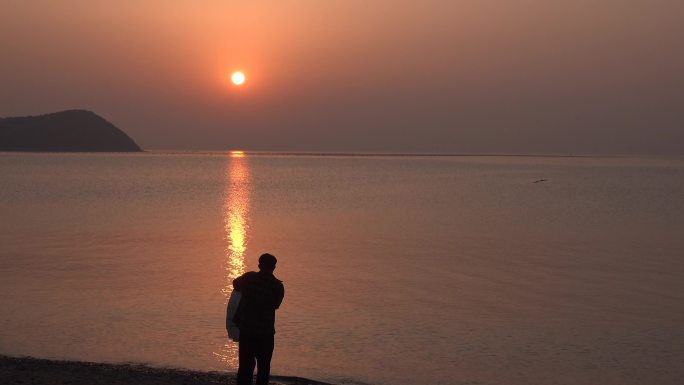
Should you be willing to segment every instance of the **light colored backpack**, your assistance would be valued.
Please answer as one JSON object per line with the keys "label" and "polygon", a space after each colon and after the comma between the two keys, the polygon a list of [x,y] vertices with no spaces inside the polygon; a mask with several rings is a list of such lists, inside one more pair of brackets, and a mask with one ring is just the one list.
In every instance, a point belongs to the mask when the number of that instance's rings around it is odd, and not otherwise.
{"label": "light colored backpack", "polygon": [[234,322],[234,318],[236,314],[242,296],[241,291],[233,290],[229,298],[227,312],[226,324],[229,338],[234,341],[239,342],[239,337],[240,331],[238,327]]}

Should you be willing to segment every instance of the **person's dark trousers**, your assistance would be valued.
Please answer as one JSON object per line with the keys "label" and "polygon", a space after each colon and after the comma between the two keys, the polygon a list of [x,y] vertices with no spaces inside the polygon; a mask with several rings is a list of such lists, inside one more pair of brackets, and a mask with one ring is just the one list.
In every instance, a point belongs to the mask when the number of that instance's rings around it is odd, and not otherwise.
{"label": "person's dark trousers", "polygon": [[237,385],[251,385],[255,364],[257,365],[257,376],[256,385],[268,385],[270,374],[270,364],[274,348],[274,336],[272,333],[268,334],[257,334],[241,333],[239,341],[239,367],[237,375]]}

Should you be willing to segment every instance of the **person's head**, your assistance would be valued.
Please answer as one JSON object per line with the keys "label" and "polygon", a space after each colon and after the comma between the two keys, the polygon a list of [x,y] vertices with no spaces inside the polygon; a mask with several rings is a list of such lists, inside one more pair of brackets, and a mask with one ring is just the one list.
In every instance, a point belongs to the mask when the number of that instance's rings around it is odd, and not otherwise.
{"label": "person's head", "polygon": [[262,254],[259,258],[259,268],[261,271],[272,272],[274,271],[276,267],[277,259],[272,255],[268,253],[264,253],[266,254]]}

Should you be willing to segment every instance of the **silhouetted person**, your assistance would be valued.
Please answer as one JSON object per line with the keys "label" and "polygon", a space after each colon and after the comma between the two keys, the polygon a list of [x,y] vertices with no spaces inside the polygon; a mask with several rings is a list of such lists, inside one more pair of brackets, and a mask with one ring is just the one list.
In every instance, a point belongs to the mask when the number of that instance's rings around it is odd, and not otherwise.
{"label": "silhouetted person", "polygon": [[273,274],[277,261],[272,254],[262,254],[259,259],[259,272],[247,272],[233,281],[233,288],[243,294],[233,320],[239,329],[239,367],[237,375],[237,385],[251,385],[255,364],[257,365],[257,385],[268,385],[270,373],[270,363],[274,349],[275,319],[275,310],[279,308],[284,296],[284,285]]}

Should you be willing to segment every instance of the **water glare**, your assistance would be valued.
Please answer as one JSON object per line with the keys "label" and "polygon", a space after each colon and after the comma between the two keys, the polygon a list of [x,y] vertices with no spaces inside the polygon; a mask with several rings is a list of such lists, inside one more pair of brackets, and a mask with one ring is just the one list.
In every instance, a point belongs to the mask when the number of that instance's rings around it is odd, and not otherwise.
{"label": "water glare", "polygon": [[[242,152],[238,153],[232,152],[228,160],[226,176],[225,201],[223,207],[224,226],[226,243],[225,284],[221,289],[226,305],[232,291],[232,281],[245,272],[245,251],[248,243],[250,188],[250,176],[247,157]],[[213,353],[219,361],[227,363],[232,367],[237,367],[237,343],[227,339],[220,352]]]}

